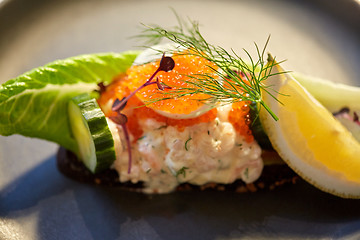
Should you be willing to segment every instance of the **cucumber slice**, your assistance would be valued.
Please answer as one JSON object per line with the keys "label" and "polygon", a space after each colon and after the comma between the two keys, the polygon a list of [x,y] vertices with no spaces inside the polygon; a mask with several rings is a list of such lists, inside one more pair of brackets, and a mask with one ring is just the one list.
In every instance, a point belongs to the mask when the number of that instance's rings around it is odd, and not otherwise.
{"label": "cucumber slice", "polygon": [[254,101],[252,104],[251,102],[250,114],[251,122],[250,128],[255,139],[262,149],[268,150],[272,150],[273,149],[269,139],[264,130],[259,118],[258,113],[258,108],[256,103]]}
{"label": "cucumber slice", "polygon": [[71,128],[73,134],[77,142],[80,157],[85,165],[91,172],[96,173],[109,168],[116,158],[113,137],[111,133],[105,116],[97,103],[96,99],[91,97],[89,94],[82,94],[75,97],[70,101],[68,109]]}

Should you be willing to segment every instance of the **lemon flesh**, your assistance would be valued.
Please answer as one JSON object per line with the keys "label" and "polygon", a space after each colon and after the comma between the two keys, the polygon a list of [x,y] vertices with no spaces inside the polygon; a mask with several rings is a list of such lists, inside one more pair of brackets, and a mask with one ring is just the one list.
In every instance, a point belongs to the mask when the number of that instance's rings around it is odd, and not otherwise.
{"label": "lemon flesh", "polygon": [[[275,149],[286,163],[305,180],[322,190],[329,193],[346,198],[360,198],[360,144],[344,126],[334,118],[332,114],[322,105],[304,88],[289,74],[280,74],[271,76],[266,82],[266,86],[272,86],[272,90],[267,90],[279,100],[279,102],[265,92],[263,94],[263,100],[273,111],[280,119],[276,122],[264,109],[260,113],[260,118],[272,144]],[[273,73],[285,71],[278,65],[274,69]]]}

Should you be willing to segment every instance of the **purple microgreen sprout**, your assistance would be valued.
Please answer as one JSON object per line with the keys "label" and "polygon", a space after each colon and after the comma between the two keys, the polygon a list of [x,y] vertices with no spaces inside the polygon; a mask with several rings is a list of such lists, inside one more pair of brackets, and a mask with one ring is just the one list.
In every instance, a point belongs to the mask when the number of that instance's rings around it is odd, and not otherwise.
{"label": "purple microgreen sprout", "polygon": [[126,100],[125,96],[122,100],[119,100],[117,97],[112,106],[112,111],[118,112],[116,111],[122,111],[125,107],[127,103],[126,101],[125,103],[125,98]]}
{"label": "purple microgreen sprout", "polygon": [[157,77],[156,82],[158,89],[163,90],[164,90],[164,86],[160,83],[159,79]]}
{"label": "purple microgreen sprout", "polygon": [[99,88],[98,92],[99,91],[101,93],[105,92],[106,91],[106,87],[103,82],[101,82],[97,84]]}
{"label": "purple microgreen sprout", "polygon": [[124,125],[126,124],[128,120],[126,115],[121,113],[119,113],[115,116],[111,116],[110,119],[114,122],[119,125]]}
{"label": "purple microgreen sprout", "polygon": [[122,127],[124,134],[128,150],[128,157],[129,159],[128,170],[129,175],[131,171],[132,160],[132,156],[130,144],[130,139],[126,124],[128,120],[127,116],[126,115],[119,112],[117,112],[119,113],[115,116],[110,117],[111,120],[118,125]]}
{"label": "purple microgreen sprout", "polygon": [[172,70],[175,66],[175,62],[172,57],[167,57],[166,58],[165,53],[164,53],[161,59],[158,70],[156,71],[163,71],[168,72]]}
{"label": "purple microgreen sprout", "polygon": [[167,87],[163,87],[161,83],[159,83],[158,78],[156,81],[152,81],[156,74],[161,71],[168,72],[172,70],[175,66],[175,62],[172,57],[165,57],[165,52],[162,57],[158,68],[146,82],[128,95],[127,97],[122,99],[121,102],[120,106],[117,107],[121,109],[125,108],[121,105],[124,104],[126,104],[129,99],[134,96],[137,92],[143,88],[152,84],[157,84],[158,88],[161,90],[167,89],[171,88],[171,87],[164,85]]}
{"label": "purple microgreen sprout", "polygon": [[345,107],[341,109],[337,112],[333,114],[334,116],[338,118],[341,117],[349,120],[352,121],[360,126],[360,123],[358,114],[355,112],[353,112],[353,116],[351,116],[350,111],[351,110],[347,107]]}
{"label": "purple microgreen sprout", "polygon": [[[164,84],[160,82],[158,78],[154,81],[153,80],[157,73],[161,71],[168,72],[172,70],[175,66],[175,61],[170,57],[165,57],[165,52],[160,61],[159,67],[147,81],[142,85],[121,100],[117,98],[114,102],[112,106],[112,110],[118,114],[109,118],[113,121],[113,122],[122,127],[127,145],[129,162],[128,167],[128,172],[130,175],[131,171],[132,161],[131,144],[128,130],[126,124],[128,120],[126,115],[121,112],[125,107],[129,99],[135,95],[138,91],[145,87],[153,84],[157,84],[158,89],[161,90],[167,89],[171,89],[171,87]],[[105,88],[103,84],[99,84],[100,90],[101,92]]]}
{"label": "purple microgreen sprout", "polygon": [[353,121],[359,125],[360,125],[359,117],[357,113],[355,111],[354,114]]}
{"label": "purple microgreen sprout", "polygon": [[171,87],[165,84],[160,82],[158,78],[157,77],[156,82],[157,86],[159,90],[171,89]]}

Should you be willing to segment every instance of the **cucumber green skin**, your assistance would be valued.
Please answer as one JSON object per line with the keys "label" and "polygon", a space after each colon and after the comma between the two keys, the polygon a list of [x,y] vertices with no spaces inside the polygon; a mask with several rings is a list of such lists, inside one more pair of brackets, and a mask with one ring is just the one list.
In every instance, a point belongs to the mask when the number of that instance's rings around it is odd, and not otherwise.
{"label": "cucumber green skin", "polygon": [[98,105],[96,99],[91,97],[89,94],[83,94],[73,98],[72,100],[79,108],[83,118],[88,125],[89,130],[95,145],[96,165],[95,169],[88,169],[94,173],[96,173],[109,168],[115,160],[116,158],[113,138],[104,114]]}
{"label": "cucumber green skin", "polygon": [[269,139],[265,132],[261,123],[260,120],[258,113],[258,109],[257,104],[253,102],[250,106],[250,113],[251,123],[250,128],[255,139],[262,149],[270,150],[273,149]]}

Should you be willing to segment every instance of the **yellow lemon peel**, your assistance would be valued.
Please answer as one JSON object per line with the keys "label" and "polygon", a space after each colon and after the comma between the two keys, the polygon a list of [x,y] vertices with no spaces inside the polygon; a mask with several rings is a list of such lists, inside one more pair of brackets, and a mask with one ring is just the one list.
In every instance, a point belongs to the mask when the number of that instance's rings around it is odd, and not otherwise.
{"label": "yellow lemon peel", "polygon": [[[265,84],[271,87],[270,93],[280,101],[276,101],[268,92],[263,91],[263,100],[273,111],[280,118],[276,122],[264,109],[260,113],[260,118],[266,132],[274,148],[288,165],[303,178],[311,184],[324,191],[345,198],[360,198],[360,144],[344,126],[303,87],[290,75],[290,74],[285,73],[274,75],[267,80]],[[278,65],[273,68],[273,73],[278,73],[285,71]]]}

